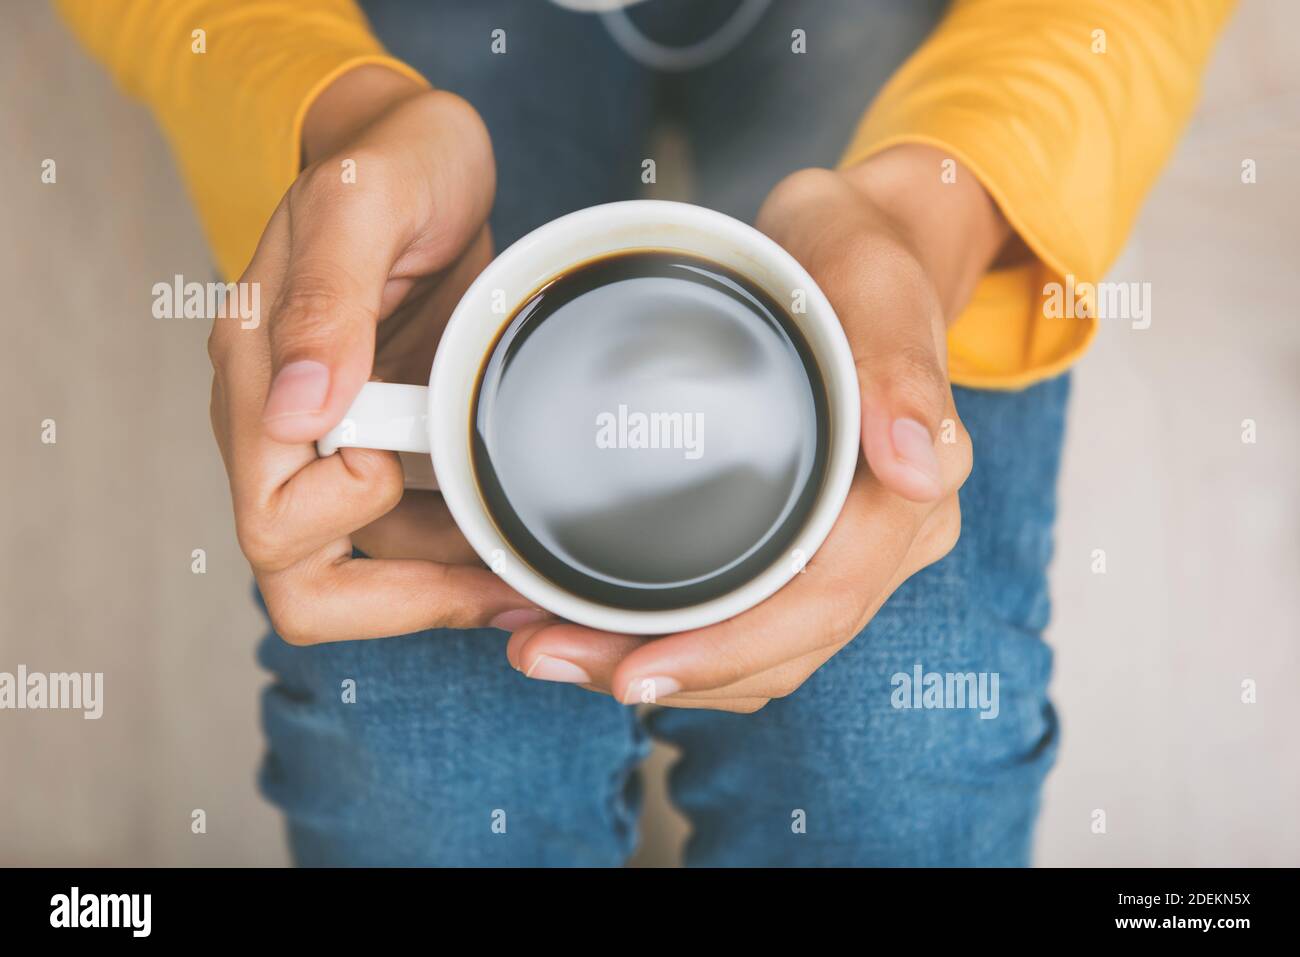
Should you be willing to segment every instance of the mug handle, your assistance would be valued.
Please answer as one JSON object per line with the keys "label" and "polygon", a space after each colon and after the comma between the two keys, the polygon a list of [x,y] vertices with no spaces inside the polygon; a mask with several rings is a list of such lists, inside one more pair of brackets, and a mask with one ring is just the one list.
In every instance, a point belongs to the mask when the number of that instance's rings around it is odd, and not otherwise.
{"label": "mug handle", "polygon": [[439,487],[432,467],[428,425],[428,388],[424,386],[377,382],[365,384],[341,422],[316,442],[317,453],[322,457],[331,455],[341,447],[354,447],[398,451],[403,467],[405,488],[435,490]]}

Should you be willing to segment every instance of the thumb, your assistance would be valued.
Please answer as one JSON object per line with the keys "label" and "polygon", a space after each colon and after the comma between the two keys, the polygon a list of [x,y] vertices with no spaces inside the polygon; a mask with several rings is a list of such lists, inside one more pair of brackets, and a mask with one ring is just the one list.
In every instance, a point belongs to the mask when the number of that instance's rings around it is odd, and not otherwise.
{"label": "thumb", "polygon": [[311,177],[294,186],[302,192],[288,196],[285,211],[290,221],[290,249],[284,276],[268,322],[273,377],[263,412],[265,432],[274,440],[291,444],[314,441],[339,422],[370,375],[374,361],[375,331],[389,275],[398,251],[392,244],[398,232],[381,205],[362,202],[354,186],[321,184],[322,177]]}
{"label": "thumb", "polygon": [[336,164],[324,160],[298,176],[276,215],[287,216],[290,238],[287,267],[268,323],[273,378],[264,413],[266,435],[283,443],[314,441],[340,421],[373,368],[376,324],[418,277],[436,273],[454,261],[481,230],[491,204],[495,178],[490,141],[481,119],[469,104],[454,95],[434,92],[406,98],[371,124],[349,147],[349,156],[363,173],[345,184]]}
{"label": "thumb", "polygon": [[956,422],[946,368],[946,342],[942,306],[922,265],[889,219],[837,173],[807,169],[790,177],[774,190],[758,216],[759,225],[795,255],[816,279],[834,306],[854,354],[861,393],[863,452],[876,479],[893,492],[915,502],[935,502],[961,483],[965,453],[940,457],[936,442],[949,415]]}
{"label": "thumb", "polygon": [[908,303],[877,314],[868,342],[852,339],[862,396],[862,447],[873,474],[889,489],[913,502],[935,502],[944,495],[947,484],[936,446],[946,418],[957,419],[951,407],[951,392],[943,362],[943,344],[936,341],[935,325],[924,315],[922,305]]}

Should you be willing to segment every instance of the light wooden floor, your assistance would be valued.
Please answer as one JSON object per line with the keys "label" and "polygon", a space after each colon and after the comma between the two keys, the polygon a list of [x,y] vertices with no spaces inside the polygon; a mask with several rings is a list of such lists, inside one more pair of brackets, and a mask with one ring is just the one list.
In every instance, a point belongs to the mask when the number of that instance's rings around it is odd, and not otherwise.
{"label": "light wooden floor", "polygon": [[[123,99],[73,45],[42,4],[10,4],[0,39],[0,292],[7,312],[0,388],[4,551],[0,552],[0,669],[105,671],[107,715],[96,723],[67,712],[0,712],[0,864],[279,864],[287,861],[277,816],[255,793],[258,690],[265,680],[251,658],[260,627],[231,529],[222,467],[207,432],[208,373],[203,322],[152,320],[150,286],[175,274],[206,277],[209,258],[165,148],[143,108]],[[1056,694],[1065,734],[1059,765],[1049,781],[1038,856],[1043,864],[1300,864],[1300,693],[1300,496],[1300,334],[1294,286],[1300,254],[1300,69],[1294,56],[1300,6],[1286,0],[1257,0],[1243,7],[1215,62],[1203,107],[1112,278],[1151,282],[1155,319],[1146,332],[1111,324],[1077,374],[1054,575]],[[682,827],[652,800],[643,863],[671,862]],[[1257,160],[1259,183],[1245,187],[1237,173],[1244,157]],[[58,184],[40,185],[40,163],[57,159]],[[40,444],[40,422],[56,419],[58,444]],[[1239,703],[1245,678],[1258,681],[1258,704]],[[189,571],[194,548],[207,551],[207,575]],[[207,835],[190,833],[194,808],[207,811]],[[1258,444],[1239,441],[1245,418],[1258,422]],[[1108,834],[1090,833],[1092,811],[1106,810]],[[1107,575],[1089,571],[1097,547],[1107,552]],[[661,795],[662,754],[651,787]]]}

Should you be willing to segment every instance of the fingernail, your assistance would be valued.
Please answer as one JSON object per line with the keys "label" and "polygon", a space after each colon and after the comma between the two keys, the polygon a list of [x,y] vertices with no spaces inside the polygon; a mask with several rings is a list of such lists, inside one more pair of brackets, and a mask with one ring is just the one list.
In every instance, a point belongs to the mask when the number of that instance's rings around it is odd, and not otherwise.
{"label": "fingernail", "polygon": [[547,613],[539,609],[517,609],[501,613],[494,617],[489,623],[491,627],[497,628],[505,631],[512,632],[526,625],[537,622],[549,617]]}
{"label": "fingernail", "polygon": [[630,682],[622,700],[624,704],[654,703],[660,699],[665,698],[681,690],[681,683],[670,677],[659,676],[635,679]]}
{"label": "fingernail", "polygon": [[263,413],[264,420],[294,415],[315,414],[324,407],[330,383],[330,373],[328,367],[321,363],[311,360],[299,360],[285,365],[275,377]]}
{"label": "fingernail", "polygon": [[571,662],[543,654],[538,656],[526,673],[526,677],[539,680],[565,683],[590,684],[592,680],[589,674],[579,666]]}
{"label": "fingernail", "polygon": [[940,482],[940,468],[938,459],[933,447],[933,441],[927,429],[921,423],[909,418],[899,418],[894,421],[891,430],[891,435],[896,456],[905,463],[936,483]]}

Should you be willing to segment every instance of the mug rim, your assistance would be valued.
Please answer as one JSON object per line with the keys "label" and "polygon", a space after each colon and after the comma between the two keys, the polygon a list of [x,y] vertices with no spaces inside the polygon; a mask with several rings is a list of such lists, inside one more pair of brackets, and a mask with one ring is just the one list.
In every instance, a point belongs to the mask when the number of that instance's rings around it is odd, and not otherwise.
{"label": "mug rim", "polygon": [[[757,605],[789,583],[827,537],[847,497],[859,455],[860,393],[850,347],[834,309],[814,280],[791,254],[758,230],[723,213],[693,204],[659,200],[626,200],[579,209],[539,226],[499,253],[472,282],[449,317],[434,358],[429,379],[427,428],[433,468],[447,507],[472,548],[489,567],[530,602],[559,617],[600,630],[647,635],[686,631],[721,622]],[[465,361],[473,365],[471,392],[477,388],[479,371],[502,331],[534,288],[518,291],[504,315],[485,308],[486,297],[507,284],[501,278],[544,243],[558,249],[557,240],[571,235],[596,240],[622,226],[683,227],[685,236],[712,240],[715,248],[652,242],[602,246],[596,257],[632,249],[673,249],[715,259],[720,245],[752,262],[759,272],[784,273],[806,292],[806,313],[791,316],[813,349],[827,393],[829,448],[823,484],[786,555],[731,591],[697,603],[673,609],[629,609],[606,605],[567,591],[530,566],[499,531],[477,486],[470,453],[470,415],[460,420],[458,392],[441,401],[454,371],[463,371]],[[593,256],[572,257],[556,254],[538,288]],[[774,294],[767,277],[745,272],[750,279]],[[470,345],[484,340],[471,359],[466,353]]]}

